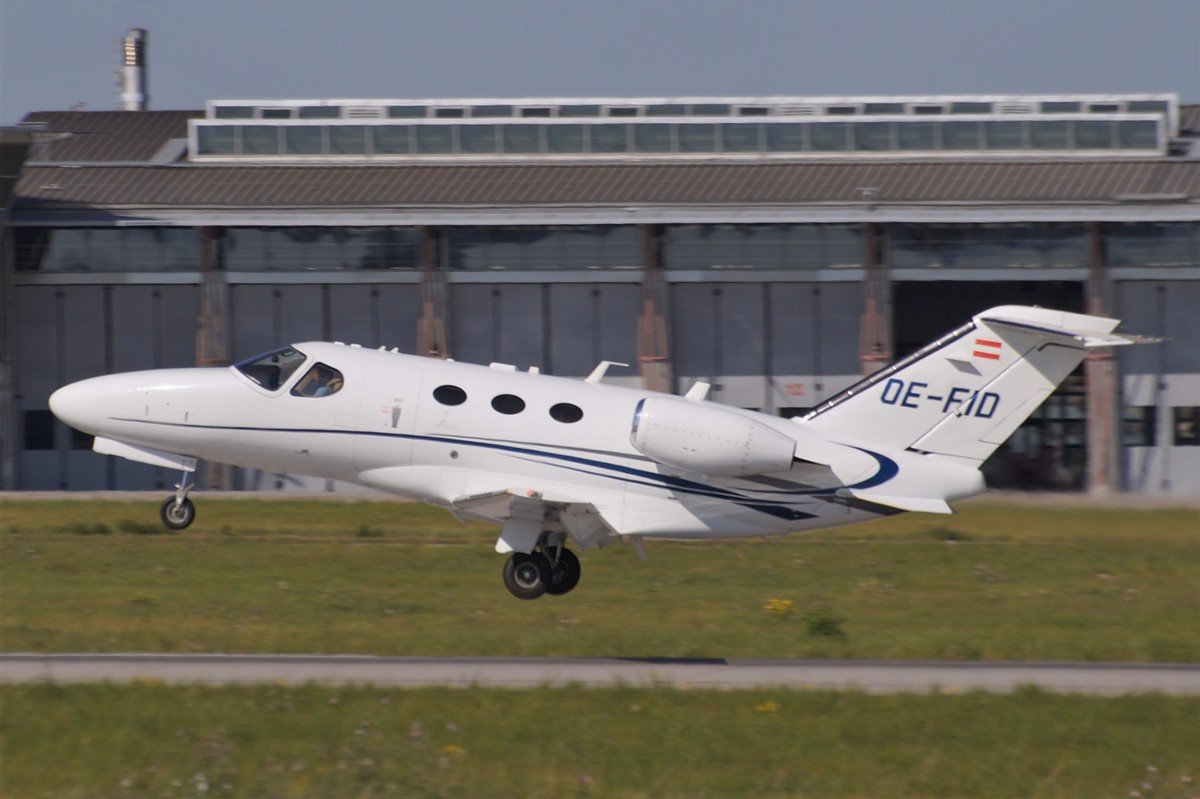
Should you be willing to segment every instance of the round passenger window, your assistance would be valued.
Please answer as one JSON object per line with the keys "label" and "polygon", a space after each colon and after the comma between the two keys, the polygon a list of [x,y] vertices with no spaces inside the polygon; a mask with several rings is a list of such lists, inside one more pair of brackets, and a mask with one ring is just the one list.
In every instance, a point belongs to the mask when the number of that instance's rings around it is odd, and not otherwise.
{"label": "round passenger window", "polygon": [[460,405],[466,401],[467,395],[463,389],[457,386],[447,384],[437,387],[433,392],[434,399],[443,405],[454,406]]}
{"label": "round passenger window", "polygon": [[583,411],[576,405],[569,403],[559,403],[552,406],[549,412],[552,418],[561,423],[574,423],[580,420],[583,416]]}
{"label": "round passenger window", "polygon": [[494,397],[491,403],[492,407],[498,412],[510,415],[517,414],[523,411],[525,407],[525,403],[520,397],[509,394],[502,394]]}

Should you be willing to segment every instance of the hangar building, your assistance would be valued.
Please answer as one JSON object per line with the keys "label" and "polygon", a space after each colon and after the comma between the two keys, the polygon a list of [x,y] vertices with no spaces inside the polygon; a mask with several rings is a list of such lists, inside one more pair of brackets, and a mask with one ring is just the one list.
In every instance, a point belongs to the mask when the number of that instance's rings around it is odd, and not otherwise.
{"label": "hangar building", "polygon": [[[609,379],[682,392],[696,379],[711,381],[715,400],[791,417],[991,305],[1014,302],[1120,316],[1128,331],[1166,337],[1162,344],[1093,355],[987,466],[990,483],[998,486],[1197,495],[1200,482],[1200,106],[1182,106],[1174,94],[1041,96],[562,98],[215,100],[196,111],[39,112],[0,132],[4,328],[0,377],[0,489],[154,489],[172,484],[170,472],[89,453],[90,441],[53,420],[46,397],[63,383],[110,371],[231,362],[290,341],[330,339],[582,377],[604,358],[634,365]],[[208,481],[243,488],[325,486],[282,476],[214,470]]]}

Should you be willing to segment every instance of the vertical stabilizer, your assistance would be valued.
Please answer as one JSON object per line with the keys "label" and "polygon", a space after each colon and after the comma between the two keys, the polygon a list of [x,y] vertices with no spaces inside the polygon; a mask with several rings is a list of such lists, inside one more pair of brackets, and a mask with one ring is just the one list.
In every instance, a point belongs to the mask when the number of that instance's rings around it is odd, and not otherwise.
{"label": "vertical stabilizer", "polygon": [[990,456],[1078,365],[1090,347],[1137,343],[1136,338],[1111,334],[1118,320],[1023,306],[1002,306],[983,311],[966,324],[814,408],[803,421],[832,435],[874,442],[884,446],[955,457],[976,466]]}

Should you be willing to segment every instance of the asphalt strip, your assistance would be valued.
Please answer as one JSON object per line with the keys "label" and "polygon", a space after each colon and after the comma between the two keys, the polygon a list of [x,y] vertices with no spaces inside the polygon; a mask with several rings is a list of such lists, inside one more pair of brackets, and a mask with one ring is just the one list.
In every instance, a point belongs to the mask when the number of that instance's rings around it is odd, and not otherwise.
{"label": "asphalt strip", "polygon": [[1006,693],[1027,685],[1054,692],[1107,696],[1144,693],[1200,696],[1200,664],[794,660],[784,661],[590,658],[385,657],[324,655],[0,654],[0,683],[78,683],[156,681],[172,684],[357,684],[396,687],[495,687],[521,689],[545,686],[623,686],[730,690],[760,688],[855,690],[871,693],[954,693],[977,690]]}

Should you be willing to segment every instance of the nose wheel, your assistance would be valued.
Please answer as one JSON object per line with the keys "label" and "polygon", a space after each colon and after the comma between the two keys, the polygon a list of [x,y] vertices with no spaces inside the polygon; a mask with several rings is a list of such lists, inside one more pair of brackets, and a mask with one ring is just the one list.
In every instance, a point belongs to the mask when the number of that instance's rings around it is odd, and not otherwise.
{"label": "nose wheel", "polygon": [[575,588],[581,578],[581,565],[575,554],[562,545],[550,547],[540,546],[532,553],[514,553],[506,562],[503,569],[503,579],[506,587],[516,598],[528,600],[535,599],[545,594],[562,596]]}
{"label": "nose wheel", "polygon": [[191,473],[185,472],[177,485],[175,494],[165,499],[160,508],[160,518],[162,522],[168,529],[177,530],[185,529],[194,521],[196,513],[194,505],[186,496],[193,484],[191,477]]}

